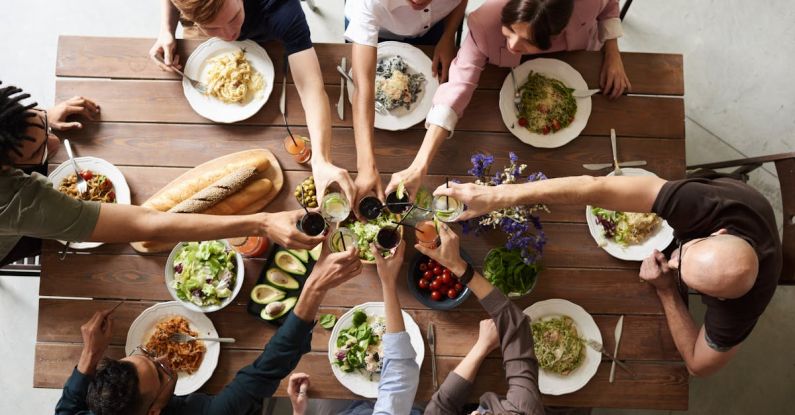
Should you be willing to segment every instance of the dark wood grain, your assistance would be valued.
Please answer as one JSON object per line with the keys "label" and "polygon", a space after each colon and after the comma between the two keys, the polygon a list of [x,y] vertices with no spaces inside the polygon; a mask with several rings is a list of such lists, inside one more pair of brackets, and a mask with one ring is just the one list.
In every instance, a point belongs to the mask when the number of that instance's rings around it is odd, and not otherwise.
{"label": "dark wood grain", "polygon": [[[184,97],[181,82],[168,80],[57,80],[56,85],[56,102],[77,95],[90,97],[100,104],[102,109],[102,122],[115,122],[211,123],[194,112]],[[683,99],[635,96],[628,96],[612,101],[598,95],[593,97],[593,107],[588,123],[582,133],[586,135],[606,135],[612,127],[621,135],[643,137],[684,138],[684,106]],[[477,131],[504,132],[508,131],[498,113],[490,117],[472,116],[487,113],[493,113],[498,99],[498,90],[477,90],[456,127],[456,131]],[[278,106],[278,92],[274,91],[262,110],[250,118],[237,124],[249,125],[282,126],[283,122]],[[293,85],[287,85],[287,122],[292,125],[305,125],[306,121],[297,91]],[[332,126],[351,126],[352,121],[350,104],[346,102],[346,120],[339,120],[337,116],[332,116]],[[330,105],[335,104],[339,93],[339,84],[325,86]],[[413,130],[425,130],[421,122],[412,127]]]}
{"label": "dark wood grain", "polygon": [[[148,38],[116,38],[77,36],[59,36],[56,76],[65,77],[87,77],[133,79],[177,79],[177,75],[162,71],[148,58],[148,52],[155,40]],[[625,70],[632,84],[632,93],[658,95],[684,95],[683,64],[681,55],[623,52],[622,57]],[[600,52],[577,51],[573,52],[549,54],[540,56],[563,60],[580,72],[590,88],[598,88],[602,60]],[[351,46],[347,44],[316,44],[315,49],[320,63],[325,83],[338,84],[340,79],[335,67],[344,55],[351,62]],[[483,89],[500,89],[508,70],[488,64],[480,80],[479,87]],[[283,49],[277,43],[268,43],[265,48],[274,63],[277,79],[281,79]],[[189,55],[203,41],[197,40],[178,40],[178,53],[183,64]],[[432,47],[423,47],[424,51],[431,57]]]}
{"label": "dark wood grain", "polygon": [[[686,369],[680,364],[642,362],[630,362],[629,366],[638,376],[633,380],[620,370],[616,372],[616,381],[612,385],[608,382],[610,363],[602,362],[596,374],[586,386],[575,393],[559,396],[543,396],[545,405],[664,409],[687,410],[688,376]],[[74,367],[80,355],[81,345],[64,343],[37,343],[36,353],[34,387],[61,388]],[[322,352],[310,352],[302,358],[295,370],[309,374],[312,380],[311,398],[360,399],[342,386],[332,374],[327,354]],[[226,350],[221,353],[215,373],[201,390],[208,393],[216,393],[229,383],[240,368],[253,362],[259,355],[259,351],[247,350]],[[480,395],[488,391],[504,394],[507,388],[500,358],[487,358],[479,370],[477,381],[470,396],[472,402],[476,402]],[[421,402],[429,400],[432,394],[430,359],[426,358],[422,365],[416,401]],[[437,361],[440,384],[460,361],[459,357],[439,357]],[[105,355],[114,358],[121,358],[124,354],[122,346],[111,346]],[[286,397],[286,380],[283,380],[275,396]]]}

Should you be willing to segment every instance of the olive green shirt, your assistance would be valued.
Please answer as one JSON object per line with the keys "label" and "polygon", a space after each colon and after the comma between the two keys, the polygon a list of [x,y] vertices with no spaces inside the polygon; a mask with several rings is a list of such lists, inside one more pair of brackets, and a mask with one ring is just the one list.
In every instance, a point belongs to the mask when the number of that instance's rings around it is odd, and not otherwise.
{"label": "olive green shirt", "polygon": [[47,239],[57,239],[71,241],[84,241],[89,238],[98,220],[100,208],[99,202],[87,202],[74,199],[58,191],[46,177],[36,172],[29,176],[17,168],[0,169],[0,259],[6,257],[22,236],[26,236]]}

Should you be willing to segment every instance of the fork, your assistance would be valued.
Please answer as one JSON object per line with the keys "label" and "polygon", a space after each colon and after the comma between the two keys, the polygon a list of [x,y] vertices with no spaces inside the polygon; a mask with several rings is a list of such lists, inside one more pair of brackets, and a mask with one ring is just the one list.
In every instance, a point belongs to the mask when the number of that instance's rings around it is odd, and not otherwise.
{"label": "fork", "polygon": [[611,137],[611,142],[613,158],[614,166],[615,166],[614,171],[614,176],[622,176],[623,174],[617,159],[617,153],[616,134],[614,129],[610,129]]}
{"label": "fork", "polygon": [[191,336],[187,334],[179,332],[180,333],[174,333],[169,336],[169,340],[173,342],[180,343],[185,343],[195,341],[213,341],[223,343],[234,343],[236,340],[233,338],[219,338],[197,337]]}
{"label": "fork", "polygon": [[[375,111],[383,115],[387,115],[388,112],[382,103],[378,101],[374,101],[374,107]],[[338,64],[337,70],[346,80],[354,84],[354,82],[350,75],[340,66]]]}
{"label": "fork", "polygon": [[578,339],[587,345],[587,346],[600,353],[606,356],[610,360],[615,362],[624,370],[634,378],[636,377],[635,373],[622,361],[616,358],[611,354],[607,351],[601,343],[589,338],[580,338]]}
{"label": "fork", "polygon": [[207,94],[207,88],[205,84],[199,81],[193,79],[185,74],[179,69],[172,65],[168,65],[164,62],[163,58],[158,55],[155,55],[155,58],[161,63],[168,66],[173,70],[184,78],[188,80],[192,87],[202,94]]}
{"label": "fork", "polygon": [[[80,170],[75,160],[70,142],[68,139],[64,139],[63,143],[74,169],[76,177],[76,182],[77,188],[82,197],[88,190],[88,186],[86,181],[80,173]],[[68,253],[70,246],[71,242],[67,241],[62,252],[59,255],[59,260],[64,261]]]}
{"label": "fork", "polygon": [[[514,108],[517,114],[517,119],[520,113],[519,105],[521,101],[520,92],[519,94],[518,86],[513,68],[511,68],[510,71],[511,76],[514,88],[514,95],[513,100]],[[512,122],[511,128],[514,128],[515,124]]]}

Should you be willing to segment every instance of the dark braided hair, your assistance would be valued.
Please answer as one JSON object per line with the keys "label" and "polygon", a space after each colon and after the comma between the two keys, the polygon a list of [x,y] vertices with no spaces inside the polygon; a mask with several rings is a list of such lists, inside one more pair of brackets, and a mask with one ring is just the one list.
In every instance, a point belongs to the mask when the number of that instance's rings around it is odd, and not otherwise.
{"label": "dark braided hair", "polygon": [[25,132],[29,126],[42,127],[28,119],[37,116],[34,112],[28,111],[37,106],[35,102],[24,104],[20,101],[30,98],[30,94],[24,93],[20,88],[13,86],[0,87],[0,165],[12,165],[11,154],[13,153],[21,157],[23,155],[20,150],[24,141],[36,141]]}
{"label": "dark braided hair", "polygon": [[141,412],[142,398],[139,391],[139,380],[135,366],[130,362],[103,358],[98,365],[97,372],[88,389],[86,399],[89,409],[96,415],[136,415]]}

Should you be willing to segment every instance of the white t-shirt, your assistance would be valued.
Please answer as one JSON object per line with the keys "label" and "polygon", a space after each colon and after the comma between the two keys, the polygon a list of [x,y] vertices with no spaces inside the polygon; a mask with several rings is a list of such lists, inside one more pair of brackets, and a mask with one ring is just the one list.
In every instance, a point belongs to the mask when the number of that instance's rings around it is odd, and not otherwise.
{"label": "white t-shirt", "polygon": [[347,0],[345,7],[345,17],[350,21],[344,35],[346,39],[355,43],[377,47],[378,38],[401,40],[405,38],[421,37],[428,32],[431,27],[448,16],[461,2],[461,0],[434,0],[421,10],[414,10],[408,0]]}

